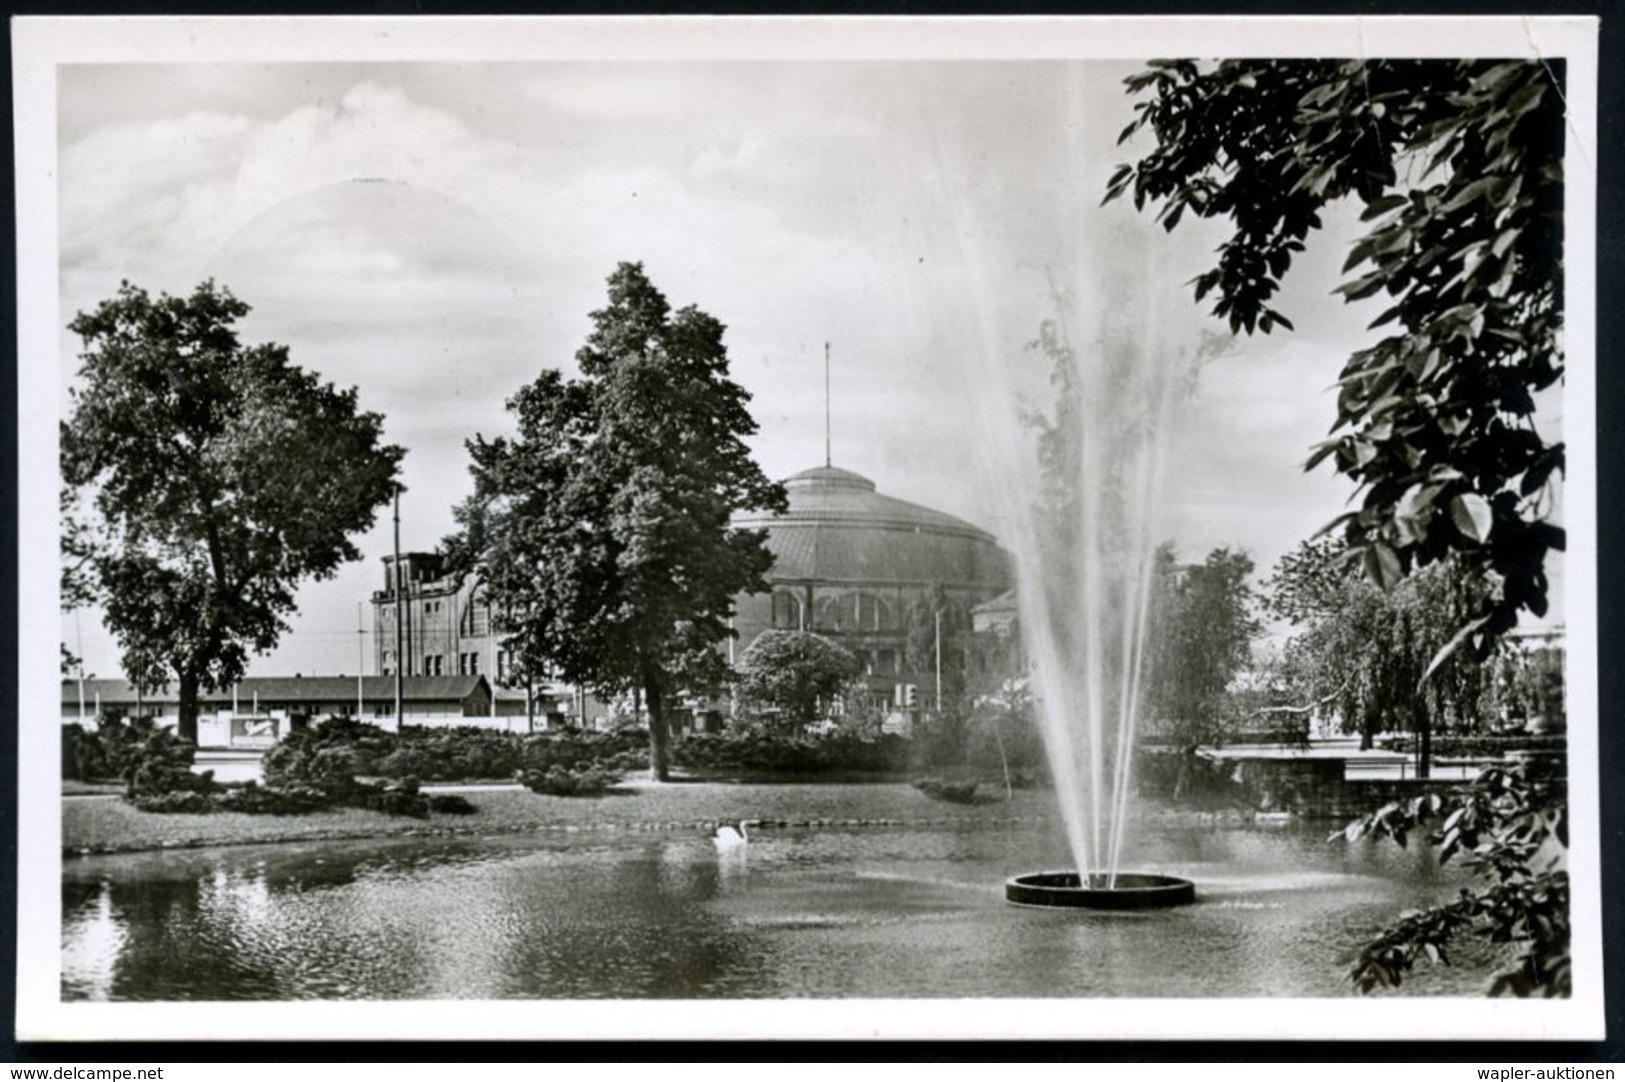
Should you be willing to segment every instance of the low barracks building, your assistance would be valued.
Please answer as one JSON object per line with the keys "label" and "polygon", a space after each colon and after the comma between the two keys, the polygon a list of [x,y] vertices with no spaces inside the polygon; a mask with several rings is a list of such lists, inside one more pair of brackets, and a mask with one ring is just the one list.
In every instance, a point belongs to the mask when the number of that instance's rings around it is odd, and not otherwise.
{"label": "low barracks building", "polygon": [[[294,677],[247,677],[231,688],[199,694],[199,743],[213,747],[230,744],[232,717],[277,718],[284,733],[294,725],[333,716],[353,717],[391,729],[398,727],[394,713],[395,679],[391,676]],[[492,690],[483,677],[409,677],[403,679],[401,721],[408,725],[446,726],[493,723]],[[127,717],[140,713],[156,716],[161,724],[174,725],[178,719],[179,697],[173,685],[142,694],[126,681],[101,679],[62,680],[62,721],[93,724],[98,716]],[[513,715],[496,716],[503,727],[514,727]],[[515,721],[524,727],[523,710]]]}

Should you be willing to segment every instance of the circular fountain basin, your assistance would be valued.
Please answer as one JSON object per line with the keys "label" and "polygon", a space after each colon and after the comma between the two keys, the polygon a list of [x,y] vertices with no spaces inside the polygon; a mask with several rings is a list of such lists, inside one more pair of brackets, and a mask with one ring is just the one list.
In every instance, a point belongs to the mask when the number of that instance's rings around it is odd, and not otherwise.
{"label": "circular fountain basin", "polygon": [[1118,873],[1111,881],[1106,875],[1092,875],[1087,885],[1076,871],[1049,871],[1023,874],[1008,879],[1004,885],[1008,903],[1025,906],[1126,910],[1170,907],[1195,902],[1194,882],[1179,877],[1140,873]]}

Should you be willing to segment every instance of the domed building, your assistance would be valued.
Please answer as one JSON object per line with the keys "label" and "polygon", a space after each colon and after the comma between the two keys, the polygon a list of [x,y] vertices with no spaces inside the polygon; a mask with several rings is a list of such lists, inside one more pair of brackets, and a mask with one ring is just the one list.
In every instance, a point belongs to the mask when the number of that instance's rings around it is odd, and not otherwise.
{"label": "domed building", "polygon": [[[768,576],[772,592],[736,598],[736,657],[768,628],[811,631],[831,637],[852,651],[862,663],[872,694],[890,701],[902,700],[906,687],[915,686],[924,707],[935,687],[935,611],[950,613],[955,626],[969,627],[969,610],[1009,590],[1012,584],[1012,560],[990,533],[948,514],[879,493],[874,482],[856,472],[825,465],[785,479],[789,509],[782,515],[737,516],[734,526],[766,529],[775,564]],[[944,658],[945,667],[965,660]]]}

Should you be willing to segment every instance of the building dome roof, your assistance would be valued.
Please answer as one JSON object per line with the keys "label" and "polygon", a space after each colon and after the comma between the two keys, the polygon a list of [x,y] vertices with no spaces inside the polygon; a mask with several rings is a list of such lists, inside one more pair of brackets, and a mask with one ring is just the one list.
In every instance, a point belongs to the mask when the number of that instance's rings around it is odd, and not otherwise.
{"label": "building dome roof", "polygon": [[785,478],[789,509],[782,515],[743,515],[734,519],[734,526],[768,529],[768,547],[777,558],[769,579],[836,583],[956,585],[1001,590],[1009,586],[1009,558],[991,534],[956,517],[877,492],[874,482],[856,472],[824,465]]}

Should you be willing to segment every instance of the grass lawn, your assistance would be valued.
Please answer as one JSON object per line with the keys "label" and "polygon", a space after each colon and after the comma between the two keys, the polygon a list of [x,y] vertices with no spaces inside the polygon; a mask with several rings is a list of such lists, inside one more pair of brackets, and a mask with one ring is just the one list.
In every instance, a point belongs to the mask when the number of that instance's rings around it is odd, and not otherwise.
{"label": "grass lawn", "polygon": [[62,801],[62,844],[66,853],[107,852],[320,839],[425,834],[492,834],[558,830],[704,830],[720,821],[761,820],[761,827],[821,825],[846,826],[1033,820],[1052,814],[1052,796],[1046,791],[1016,790],[1013,800],[970,805],[936,802],[902,783],[866,784],[675,782],[664,784],[633,781],[597,798],[550,797],[511,789],[460,790],[479,810],[472,816],[435,816],[427,820],[400,818],[360,809],[340,809],[299,816],[253,816],[240,813],[164,814],[141,812],[114,796],[78,796]]}

